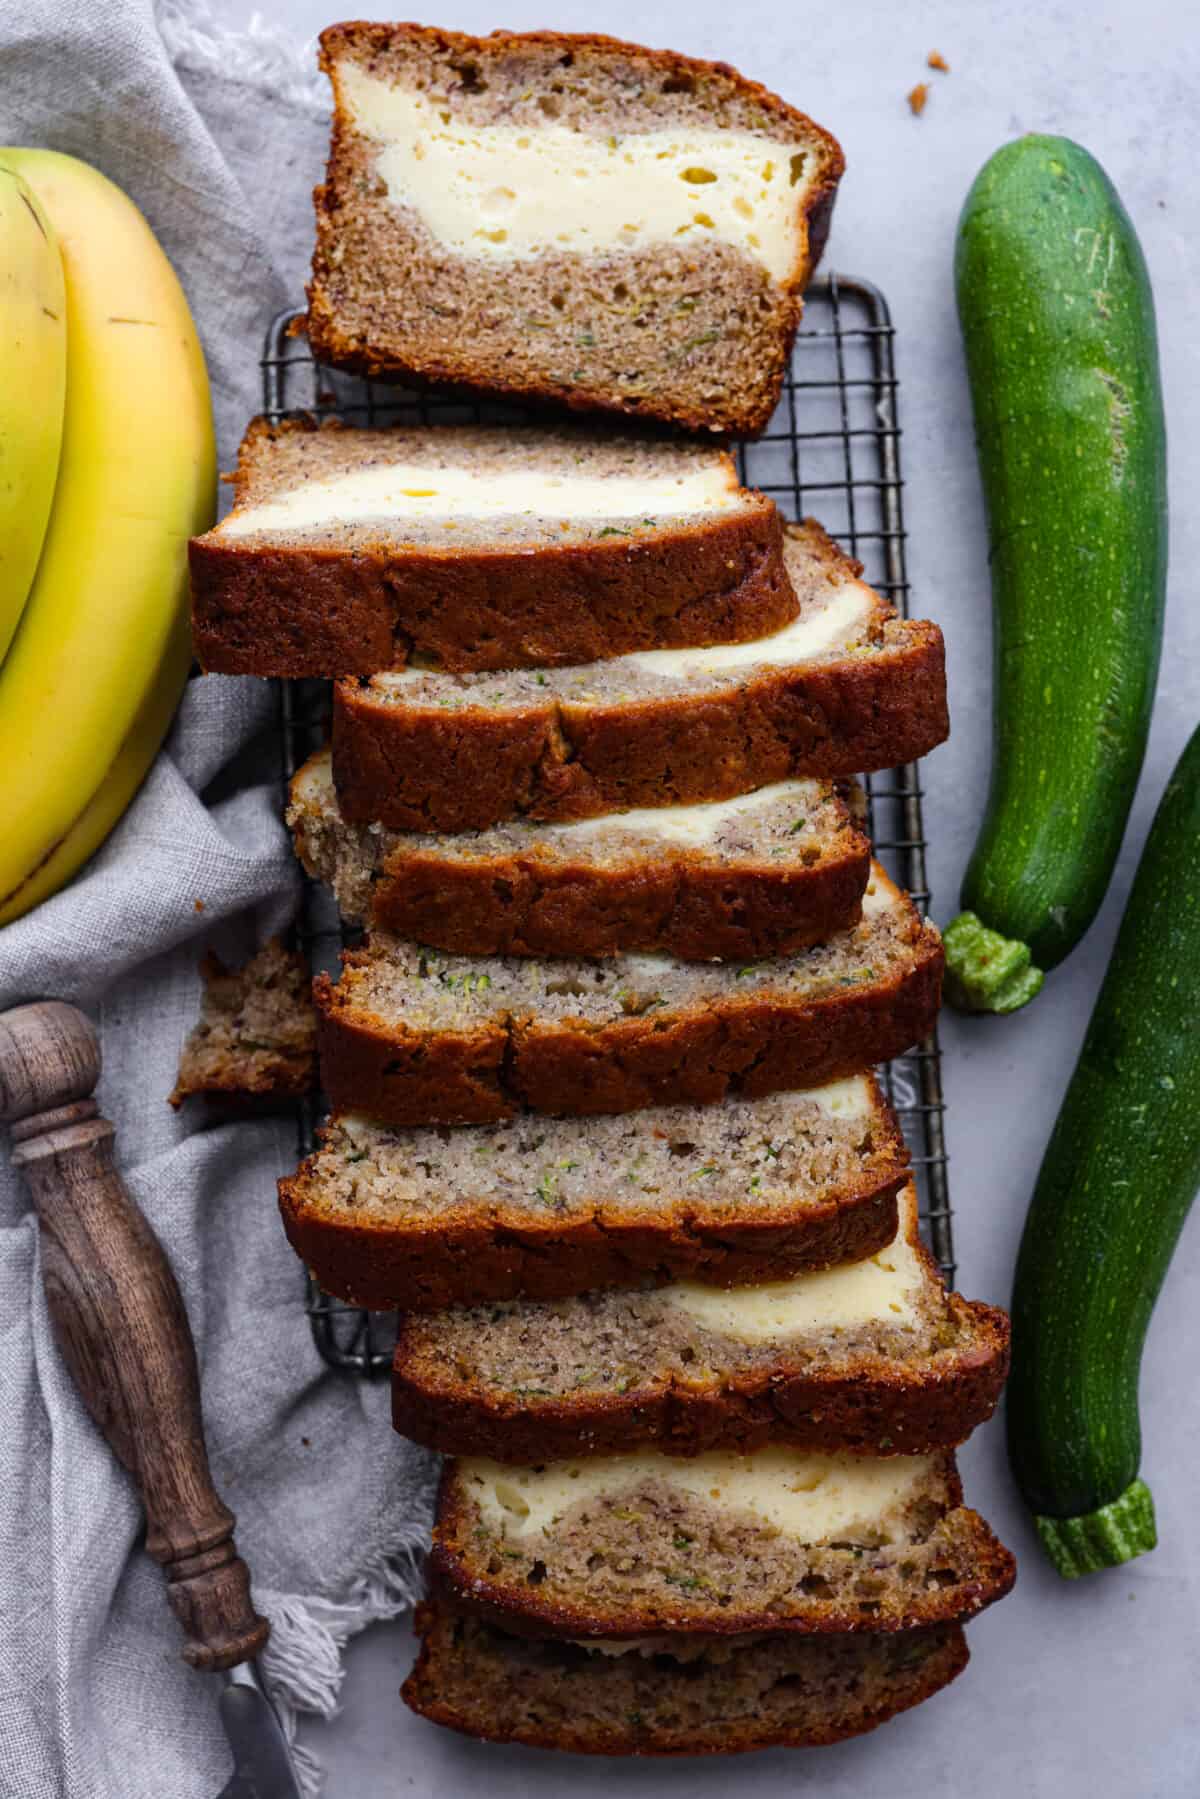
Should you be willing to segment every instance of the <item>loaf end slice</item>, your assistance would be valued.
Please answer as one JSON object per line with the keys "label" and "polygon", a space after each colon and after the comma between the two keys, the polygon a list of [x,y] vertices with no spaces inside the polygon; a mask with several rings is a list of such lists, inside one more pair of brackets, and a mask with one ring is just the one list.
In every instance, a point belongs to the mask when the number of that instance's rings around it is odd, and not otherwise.
{"label": "loaf end slice", "polygon": [[713,1449],[753,1450],[773,1441],[810,1450],[912,1455],[959,1443],[992,1414],[1008,1368],[1009,1327],[1004,1312],[945,1292],[938,1269],[919,1240],[915,1191],[910,1184],[901,1196],[899,1229],[892,1242],[869,1258],[782,1280],[771,1267],[767,1283],[728,1290],[690,1280],[656,1289],[600,1290],[557,1302],[517,1301],[400,1318],[393,1372],[393,1421],[398,1432],[445,1453],[530,1464],[650,1445],[669,1454],[691,1455]]}
{"label": "loaf end slice", "polygon": [[317,240],[309,289],[308,334],[316,356],[344,367],[679,424],[693,430],[757,434],[775,408],[801,310],[800,296],[823,244],[844,159],[835,140],[805,116],[729,67],[586,34],[496,32],[482,39],[413,25],[333,26],[322,35],[321,63],[334,87],[334,125],[326,182],[316,192]]}
{"label": "loaf end slice", "polygon": [[420,1607],[416,1621],[422,1649],[401,1693],[408,1706],[434,1723],[484,1740],[588,1754],[630,1756],[720,1755],[777,1747],[820,1746],[863,1734],[937,1693],[967,1667],[965,1633],[955,1624],[899,1635],[810,1638],[780,1635],[681,1646],[676,1639],[650,1640],[613,1656],[576,1644],[515,1636],[436,1599]]}
{"label": "loaf end slice", "polygon": [[327,1291],[368,1308],[425,1311],[527,1295],[555,1299],[601,1285],[629,1287],[693,1276],[727,1284],[803,1268],[819,1268],[873,1254],[895,1236],[898,1191],[905,1181],[907,1154],[896,1122],[873,1078],[858,1077],[823,1089],[707,1108],[660,1108],[608,1119],[520,1117],[509,1123],[453,1130],[391,1128],[354,1115],[333,1118],[318,1152],[279,1187],[287,1237]]}
{"label": "loaf end slice", "polygon": [[965,1508],[952,1454],[944,1451],[920,1457],[822,1455],[774,1445],[751,1452],[713,1451],[688,1459],[649,1450],[518,1467],[476,1457],[447,1462],[439,1497],[431,1569],[457,1602],[511,1629],[539,1636],[619,1640],[665,1632],[722,1635],[784,1631],[806,1633],[891,1632],[966,1620],[1008,1592],[1016,1575],[1013,1560],[977,1513]]}

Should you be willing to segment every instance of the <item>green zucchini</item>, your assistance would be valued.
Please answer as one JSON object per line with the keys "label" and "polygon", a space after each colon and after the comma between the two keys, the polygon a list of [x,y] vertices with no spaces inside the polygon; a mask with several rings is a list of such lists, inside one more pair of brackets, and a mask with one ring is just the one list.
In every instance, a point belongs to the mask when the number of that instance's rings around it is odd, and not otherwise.
{"label": "green zucchini", "polygon": [[1155,1546],[1154,1514],[1148,1490],[1138,1476],[1141,1449],[1137,1393],[1142,1347],[1151,1312],[1200,1178],[1200,728],[1176,767],[1153,822],[1102,989],[1036,1184],[1018,1258],[1013,1299],[1013,1359],[1008,1391],[1008,1449],[1019,1487],[1035,1515],[1042,1542],[1060,1572],[1070,1577],[1127,1559]]}
{"label": "green zucchini", "polygon": [[1139,241],[1112,185],[1088,151],[1064,138],[1030,135],[1002,148],[982,169],[967,198],[958,229],[955,278],[989,526],[994,628],[994,765],[985,817],[962,887],[962,913],[945,932],[948,998],[965,1009],[1003,1012],[1027,1002],[1088,929],[1108,888],[1140,769],[1158,672],[1166,578],[1165,434],[1152,293]]}

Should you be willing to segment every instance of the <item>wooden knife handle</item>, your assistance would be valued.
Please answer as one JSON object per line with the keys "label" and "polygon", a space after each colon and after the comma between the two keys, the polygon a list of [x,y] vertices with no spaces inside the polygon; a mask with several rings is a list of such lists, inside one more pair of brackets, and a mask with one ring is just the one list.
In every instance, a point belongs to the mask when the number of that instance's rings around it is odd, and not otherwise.
{"label": "wooden knife handle", "polygon": [[49,1000],[0,1013],[0,1121],[11,1125],[12,1155],[32,1193],[40,1228],[44,1287],[58,1345],[92,1417],[139,1487],[147,1521],[146,1548],[165,1569],[170,1601],[187,1637],[183,1658],[200,1670],[228,1669],[254,1656],[267,1640],[269,1625],[252,1607],[248,1571],[233,1542],[234,1517],[215,1492],[205,1450],[195,1349],[182,1299],[163,1249],[115,1170],[112,1125],[101,1117],[92,1094],[100,1072],[99,1043],[88,1019],[72,1005]]}

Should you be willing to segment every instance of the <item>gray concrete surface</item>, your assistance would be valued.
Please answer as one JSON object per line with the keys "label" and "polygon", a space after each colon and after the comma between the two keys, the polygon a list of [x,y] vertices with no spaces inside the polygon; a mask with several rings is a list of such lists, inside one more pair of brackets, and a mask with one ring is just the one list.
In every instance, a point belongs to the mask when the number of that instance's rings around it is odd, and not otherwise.
{"label": "gray concrete surface", "polygon": [[[592,28],[733,61],[835,130],[849,159],[826,266],[867,275],[888,293],[897,325],[913,606],[942,622],[949,648],[953,739],[926,764],[934,916],[949,917],[982,805],[987,768],[990,692],[988,588],[981,504],[950,278],[954,223],[971,178],[996,146],[1027,129],[1063,132],[1085,143],[1107,167],[1140,231],[1156,289],[1170,431],[1172,571],[1165,658],[1148,759],[1113,892],[1090,938],[1030,1010],[1006,1022],[943,1021],[960,1282],[969,1294],[1004,1302],[1029,1189],[1082,1034],[1153,808],[1200,708],[1200,612],[1192,593],[1200,536],[1192,483],[1200,483],[1200,18],[1187,4],[1049,0],[900,6],[869,0],[811,8],[761,0],[647,0],[595,9],[575,0],[510,0],[500,11],[462,0],[428,21],[481,31],[495,26]],[[1158,1504],[1161,1548],[1128,1568],[1068,1586],[1043,1564],[1010,1482],[998,1425],[978,1434],[962,1456],[969,1495],[1019,1554],[1017,1592],[971,1628],[972,1666],[950,1691],[872,1738],[806,1757],[776,1753],[729,1764],[607,1765],[461,1743],[410,1717],[394,1697],[412,1654],[407,1626],[374,1630],[352,1648],[342,1716],[305,1734],[329,1766],[329,1794],[369,1799],[395,1794],[541,1799],[560,1794],[707,1798],[730,1791],[765,1799],[796,1793],[938,1799],[965,1793],[1041,1799],[1173,1799],[1200,1789],[1200,1536],[1195,1527],[1200,1417],[1194,1370],[1200,1361],[1200,1227],[1187,1230],[1154,1322],[1143,1378],[1144,1464]],[[306,37],[334,16],[327,0],[259,0],[263,15]],[[921,78],[931,83],[925,116],[912,118],[904,95]],[[936,47],[952,65],[949,76],[928,74],[924,57]],[[247,0],[221,0],[230,24],[249,19]]]}

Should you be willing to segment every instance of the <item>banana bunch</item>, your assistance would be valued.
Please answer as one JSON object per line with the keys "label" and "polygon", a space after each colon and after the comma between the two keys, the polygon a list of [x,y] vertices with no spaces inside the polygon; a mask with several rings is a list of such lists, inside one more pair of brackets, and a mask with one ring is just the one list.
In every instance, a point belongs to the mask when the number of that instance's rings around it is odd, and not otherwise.
{"label": "banana bunch", "polygon": [[62,261],[54,229],[36,196],[13,170],[0,165],[0,664],[9,648],[33,582],[54,496],[63,431],[66,378],[66,305]]}
{"label": "banana bunch", "polygon": [[123,193],[98,172],[71,157],[44,150],[0,148],[0,575],[0,653],[11,634],[0,675],[0,924],[11,922],[63,885],[106,838],[142,782],[172,719],[190,663],[186,559],[188,537],[208,529],[215,515],[215,452],[209,391],[203,356],[183,291],[144,218]]}

